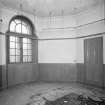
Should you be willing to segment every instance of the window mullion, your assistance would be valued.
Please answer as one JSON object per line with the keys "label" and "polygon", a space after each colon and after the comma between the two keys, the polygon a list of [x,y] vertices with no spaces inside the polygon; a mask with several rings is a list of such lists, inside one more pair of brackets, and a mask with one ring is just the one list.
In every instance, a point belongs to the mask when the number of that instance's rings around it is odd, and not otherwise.
{"label": "window mullion", "polygon": [[20,38],[20,63],[23,63],[23,45],[22,38]]}
{"label": "window mullion", "polygon": [[8,53],[7,51],[8,56],[8,60],[6,60],[10,63],[10,37],[9,35],[7,38],[7,43],[8,43],[9,43],[9,44],[8,44],[7,45],[8,51],[7,49]]}
{"label": "window mullion", "polygon": [[22,33],[22,20],[21,22],[21,35]]}
{"label": "window mullion", "polygon": [[16,62],[17,57],[16,54],[16,36],[15,39],[15,43],[14,41],[15,45],[15,64]]}

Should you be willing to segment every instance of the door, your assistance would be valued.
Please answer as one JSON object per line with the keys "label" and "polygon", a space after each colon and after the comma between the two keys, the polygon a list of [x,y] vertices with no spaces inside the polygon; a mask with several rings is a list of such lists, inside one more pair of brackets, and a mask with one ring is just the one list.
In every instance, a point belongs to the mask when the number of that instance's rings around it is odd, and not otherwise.
{"label": "door", "polygon": [[0,64],[0,90],[2,87],[2,66]]}
{"label": "door", "polygon": [[101,37],[96,37],[98,38],[85,39],[84,44],[84,50],[85,70],[86,70],[85,75],[86,75],[85,78],[85,82],[88,84],[94,85],[102,87],[103,85],[104,80],[103,77],[104,79],[103,72],[103,38]]}

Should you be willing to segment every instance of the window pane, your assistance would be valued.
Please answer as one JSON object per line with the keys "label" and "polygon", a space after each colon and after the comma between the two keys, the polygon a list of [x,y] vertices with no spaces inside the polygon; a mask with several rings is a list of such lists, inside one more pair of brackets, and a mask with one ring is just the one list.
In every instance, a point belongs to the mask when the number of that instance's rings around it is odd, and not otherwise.
{"label": "window pane", "polygon": [[10,49],[10,55],[15,55],[15,49]]}
{"label": "window pane", "polygon": [[20,33],[27,34],[25,35],[30,34],[31,34],[31,29],[30,24],[27,24],[29,23],[25,21],[20,19],[16,19],[12,21],[10,25],[10,31]]}
{"label": "window pane", "polygon": [[21,20],[17,19],[15,19],[16,24],[22,23],[21,22]]}
{"label": "window pane", "polygon": [[16,62],[20,62],[20,56],[16,56]]}
{"label": "window pane", "polygon": [[27,62],[28,56],[23,56],[23,62]]}
{"label": "window pane", "polygon": [[27,27],[28,34],[32,34],[31,29],[31,28],[28,24]]}
{"label": "window pane", "polygon": [[23,43],[28,43],[28,42],[27,38],[23,38]]}
{"label": "window pane", "polygon": [[23,44],[23,49],[27,49],[28,48],[27,44]]}
{"label": "window pane", "polygon": [[27,39],[28,41],[28,43],[33,43],[31,42],[32,40],[31,39]]}
{"label": "window pane", "polygon": [[24,34],[28,34],[27,27],[24,25],[22,25],[22,33]]}
{"label": "window pane", "polygon": [[20,55],[20,50],[16,49],[16,55]]}
{"label": "window pane", "polygon": [[28,56],[28,62],[32,62],[32,56]]}
{"label": "window pane", "polygon": [[17,37],[15,37],[15,41],[18,42],[19,42],[19,38]]}
{"label": "window pane", "polygon": [[14,36],[10,36],[10,41],[16,42],[15,41],[15,37]]}
{"label": "window pane", "polygon": [[10,56],[10,62],[15,62],[15,56]]}
{"label": "window pane", "polygon": [[32,55],[32,50],[28,50],[28,55]]}
{"label": "window pane", "polygon": [[16,43],[16,48],[19,49],[20,49],[19,43]]}
{"label": "window pane", "polygon": [[16,24],[13,20],[10,25],[10,31],[14,32],[15,30],[15,26]]}
{"label": "window pane", "polygon": [[27,23],[23,21],[22,20],[22,25],[28,26],[27,25]]}
{"label": "window pane", "polygon": [[27,50],[23,50],[23,55],[27,55],[28,53],[28,51]]}
{"label": "window pane", "polygon": [[10,42],[10,48],[15,48],[15,42]]}
{"label": "window pane", "polygon": [[32,44],[28,44],[28,49],[32,49]]}
{"label": "window pane", "polygon": [[17,24],[16,27],[16,31],[17,33],[21,33],[21,24]]}

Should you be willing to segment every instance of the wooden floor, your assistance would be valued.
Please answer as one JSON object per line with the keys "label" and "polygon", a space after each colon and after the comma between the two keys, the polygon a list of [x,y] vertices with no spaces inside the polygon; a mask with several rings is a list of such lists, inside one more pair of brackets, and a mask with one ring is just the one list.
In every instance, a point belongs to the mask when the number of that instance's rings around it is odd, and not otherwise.
{"label": "wooden floor", "polygon": [[[0,92],[0,105],[26,105],[32,101],[31,99],[36,95],[41,95],[46,97],[50,100],[53,100],[64,95],[68,94],[70,92],[77,92],[79,94],[83,94],[85,93],[89,95],[91,94],[92,96],[93,92],[97,95],[103,97],[105,97],[105,90],[99,89],[101,88],[96,88],[91,86],[87,86],[82,84],[76,83],[49,83],[41,82],[39,83],[30,83],[22,85],[18,85],[14,87],[12,87],[8,89],[6,89]],[[40,101],[40,100],[41,99],[37,100]]]}

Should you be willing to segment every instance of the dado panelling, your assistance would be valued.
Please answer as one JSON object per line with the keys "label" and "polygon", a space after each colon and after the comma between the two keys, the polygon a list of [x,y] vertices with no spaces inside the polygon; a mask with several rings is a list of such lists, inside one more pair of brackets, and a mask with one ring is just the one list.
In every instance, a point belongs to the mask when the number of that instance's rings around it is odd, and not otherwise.
{"label": "dado panelling", "polygon": [[77,81],[77,67],[75,63],[64,63],[66,64],[62,63],[40,63],[39,66],[39,71],[40,77],[39,75],[40,80],[44,81],[59,82],[72,82]]}

